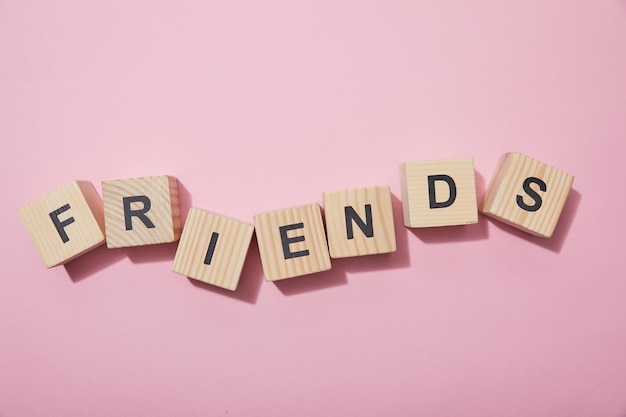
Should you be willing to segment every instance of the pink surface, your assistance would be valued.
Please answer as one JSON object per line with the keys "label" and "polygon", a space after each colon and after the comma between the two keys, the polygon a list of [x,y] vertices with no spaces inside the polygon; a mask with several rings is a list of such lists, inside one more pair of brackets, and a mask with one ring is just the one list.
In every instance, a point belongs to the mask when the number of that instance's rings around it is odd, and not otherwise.
{"label": "pink surface", "polygon": [[[253,2],[55,1],[0,1],[0,128],[3,188],[0,282],[0,416],[427,416],[626,416],[626,274],[623,172],[626,134],[626,1],[378,1]],[[183,209],[196,206],[251,222],[255,213],[323,200],[322,191],[389,184],[394,194],[398,253],[334,261],[332,271],[275,284],[264,282],[256,242],[249,253],[239,291],[233,294],[197,283],[170,272],[176,245],[116,250],[99,249],[59,268],[45,270],[17,214],[17,208],[73,179],[101,180],[160,174],[176,175],[183,187]],[[501,154],[515,149],[576,175],[573,190],[553,239],[533,238],[480,216],[478,226],[408,231],[401,224],[398,164],[402,161],[473,156],[480,198]]]}

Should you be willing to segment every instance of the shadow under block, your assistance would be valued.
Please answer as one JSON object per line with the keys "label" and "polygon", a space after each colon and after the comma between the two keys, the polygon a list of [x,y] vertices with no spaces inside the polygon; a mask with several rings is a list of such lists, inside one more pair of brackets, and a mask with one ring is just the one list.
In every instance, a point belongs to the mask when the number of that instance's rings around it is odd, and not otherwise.
{"label": "shadow under block", "polygon": [[455,159],[409,162],[401,164],[401,186],[404,226],[411,228],[417,228],[474,224],[478,222],[478,215],[474,166],[472,157]]}
{"label": "shadow under block", "polygon": [[324,209],[330,254],[331,258],[339,258],[396,252],[396,242],[390,189],[387,185],[378,187],[358,188],[324,193]]}
{"label": "shadow under block", "polygon": [[98,246],[105,243],[103,205],[92,183],[85,181],[73,181],[20,208],[19,214],[44,264],[48,268],[65,263]]}
{"label": "shadow under block", "polygon": [[253,225],[203,210],[195,208],[191,208],[184,226],[174,261],[173,271],[191,278],[232,291],[237,288],[254,229]]}
{"label": "shadow under block", "polygon": [[108,248],[115,248],[146,245],[172,242],[179,239],[181,232],[181,222],[177,178],[170,176],[155,176],[119,180],[103,181],[102,185],[106,239]]}
{"label": "shadow under block", "polygon": [[498,163],[496,170],[488,187],[480,210],[482,214],[491,217],[536,236],[551,237],[559,219],[572,185],[574,177],[567,173],[519,153],[512,152],[502,155]]}
{"label": "shadow under block", "polygon": [[254,216],[254,223],[264,274],[267,281],[275,281],[332,269],[321,213],[320,207],[317,203],[313,204],[259,214]]}

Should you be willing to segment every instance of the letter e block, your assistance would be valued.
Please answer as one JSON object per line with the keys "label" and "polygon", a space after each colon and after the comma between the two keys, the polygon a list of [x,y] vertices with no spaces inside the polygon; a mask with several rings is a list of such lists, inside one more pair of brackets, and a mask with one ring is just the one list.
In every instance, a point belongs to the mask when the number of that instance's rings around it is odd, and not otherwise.
{"label": "letter e block", "polygon": [[551,237],[561,214],[574,179],[572,175],[526,156],[520,153],[513,152],[502,155],[498,163],[496,170],[488,187],[480,210],[482,214],[496,219],[533,235],[544,237]]}
{"label": "letter e block", "polygon": [[174,261],[173,271],[200,281],[233,291],[237,288],[254,229],[253,225],[196,208],[191,208],[184,226]]}
{"label": "letter e block", "polygon": [[36,200],[20,208],[19,215],[38,251],[40,257],[47,268],[63,264],[104,243],[105,239],[104,230],[104,220],[102,203],[92,183],[85,181],[74,181],[63,186]]}
{"label": "letter e block", "polygon": [[385,186],[358,188],[324,193],[324,209],[330,254],[331,258],[338,258],[395,252],[396,244],[390,187]]}
{"label": "letter e block", "polygon": [[155,176],[138,178],[104,181],[102,183],[106,239],[108,248],[116,248],[173,242],[179,239],[181,232],[181,222],[177,178],[170,176]]}
{"label": "letter e block", "polygon": [[461,225],[478,223],[478,217],[474,166],[472,158],[453,159],[401,163],[402,204],[403,208],[404,226],[411,228],[416,228]]}
{"label": "letter e block", "polygon": [[255,215],[254,222],[264,273],[267,281],[275,281],[331,269],[330,258],[319,204],[311,204],[302,206]]}

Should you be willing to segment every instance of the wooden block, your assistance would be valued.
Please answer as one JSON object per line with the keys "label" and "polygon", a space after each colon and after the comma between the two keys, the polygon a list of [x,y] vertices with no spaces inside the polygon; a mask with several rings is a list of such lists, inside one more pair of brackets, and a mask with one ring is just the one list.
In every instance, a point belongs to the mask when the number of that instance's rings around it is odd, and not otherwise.
{"label": "wooden block", "polygon": [[108,248],[114,248],[173,242],[179,239],[181,232],[181,222],[177,181],[176,177],[166,176],[149,177],[104,181],[102,183],[104,207],[105,229]]}
{"label": "wooden block", "polygon": [[233,291],[236,290],[254,229],[253,225],[196,208],[191,208],[184,226],[174,261],[173,271],[197,280]]}
{"label": "wooden block", "polygon": [[102,203],[92,183],[85,181],[73,181],[24,206],[19,209],[19,214],[44,264],[48,268],[65,263],[98,246],[105,242],[103,208]]}
{"label": "wooden block", "polygon": [[498,163],[496,170],[488,187],[480,210],[482,214],[491,217],[536,236],[551,237],[556,226],[572,185],[574,177],[567,173],[519,153],[513,152],[502,155]]}
{"label": "wooden block", "polygon": [[274,281],[329,270],[331,266],[326,237],[322,220],[320,206],[316,204],[302,206],[255,215],[254,222],[264,273],[267,281]]}
{"label": "wooden block", "polygon": [[360,188],[324,193],[324,209],[330,254],[331,258],[338,258],[395,252],[396,244],[391,196],[389,185],[376,187]]}
{"label": "wooden block", "polygon": [[401,165],[402,198],[404,225],[411,228],[416,228],[473,224],[478,222],[478,215],[474,166],[472,158],[453,159],[413,162],[408,162]]}

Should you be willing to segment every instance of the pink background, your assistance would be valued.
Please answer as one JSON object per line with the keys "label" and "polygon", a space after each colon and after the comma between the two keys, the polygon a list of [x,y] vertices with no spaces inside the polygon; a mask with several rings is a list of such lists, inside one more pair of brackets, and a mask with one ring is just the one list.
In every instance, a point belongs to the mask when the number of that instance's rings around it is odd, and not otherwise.
{"label": "pink background", "polygon": [[[626,0],[331,1],[58,1],[0,0],[0,128],[3,188],[0,278],[0,416],[432,416],[626,416],[626,273],[623,171],[626,135]],[[251,222],[255,213],[321,201],[323,191],[389,184],[393,193],[398,249],[396,254],[333,261],[333,270],[276,284],[264,282],[256,242],[251,247],[238,292],[230,293],[191,281],[170,271],[176,244],[117,250],[98,249],[64,266],[46,271],[17,214],[18,207],[72,180],[92,180],[99,191],[101,180],[163,174],[175,175],[181,183],[184,212],[192,205]],[[398,165],[402,161],[473,156],[480,199],[501,154],[515,149],[576,175],[574,188],[553,239],[534,238],[482,217],[476,226],[411,231],[402,227]]]}

